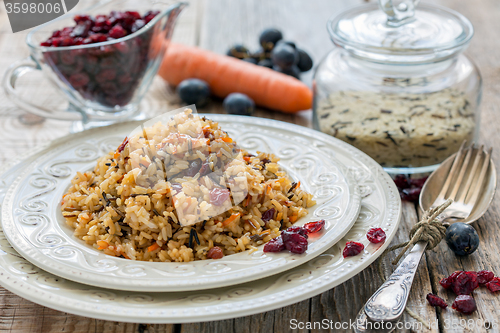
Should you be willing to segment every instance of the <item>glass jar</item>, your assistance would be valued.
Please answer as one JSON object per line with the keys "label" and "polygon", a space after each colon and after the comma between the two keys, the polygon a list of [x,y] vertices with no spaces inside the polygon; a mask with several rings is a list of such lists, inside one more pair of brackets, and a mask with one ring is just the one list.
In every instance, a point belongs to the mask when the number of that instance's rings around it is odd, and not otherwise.
{"label": "glass jar", "polygon": [[314,97],[314,128],[350,143],[371,156],[390,173],[414,174],[431,172],[446,158],[457,151],[464,140],[470,142],[477,139],[479,127],[479,108],[482,81],[477,67],[462,53],[468,45],[473,34],[473,28],[470,22],[461,14],[442,7],[424,4],[415,9],[416,1],[405,1],[394,7],[391,0],[380,0],[379,5],[369,4],[349,10],[329,21],[328,28],[331,37],[336,46],[322,61],[317,68],[313,81]]}

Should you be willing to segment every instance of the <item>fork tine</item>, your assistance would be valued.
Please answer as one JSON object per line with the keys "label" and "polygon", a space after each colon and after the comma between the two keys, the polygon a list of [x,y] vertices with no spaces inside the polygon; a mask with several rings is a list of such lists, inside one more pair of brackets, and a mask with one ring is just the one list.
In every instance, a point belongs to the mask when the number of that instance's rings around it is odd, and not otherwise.
{"label": "fork tine", "polygon": [[455,198],[461,185],[466,171],[471,158],[474,145],[471,145],[471,147],[467,149],[467,152],[463,162],[460,168],[459,174],[452,190],[449,196],[448,195],[448,199],[455,200]]}
{"label": "fork tine", "polygon": [[470,203],[469,202],[473,204],[476,202],[478,197],[488,169],[489,168],[490,160],[493,148],[491,147],[486,155],[478,178],[476,182],[475,183],[474,188],[470,193],[467,198],[467,203]]}
{"label": "fork tine", "polygon": [[458,151],[456,155],[449,173],[441,190],[434,202],[438,203],[445,200],[445,196],[447,192],[452,179],[457,171],[458,166],[460,163],[465,145],[466,144],[466,140],[464,140]]}
{"label": "fork tine", "polygon": [[482,158],[483,154],[484,145],[480,145],[482,146],[477,150],[471,170],[467,177],[466,185],[463,188],[459,198],[456,202],[460,202],[465,203],[466,196],[469,192],[471,188],[471,185],[473,180],[476,175],[480,162]]}

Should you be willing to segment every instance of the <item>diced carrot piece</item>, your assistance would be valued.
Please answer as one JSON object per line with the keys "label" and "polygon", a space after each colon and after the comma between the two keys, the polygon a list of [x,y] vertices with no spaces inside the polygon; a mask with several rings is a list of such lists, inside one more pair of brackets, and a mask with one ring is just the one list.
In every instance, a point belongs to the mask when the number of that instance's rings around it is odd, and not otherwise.
{"label": "diced carrot piece", "polygon": [[98,248],[99,250],[103,250],[107,248],[108,248],[109,244],[105,241],[104,240],[100,240],[95,243],[98,243],[96,244],[100,246]]}
{"label": "diced carrot piece", "polygon": [[293,215],[289,217],[289,221],[293,223],[297,221],[298,217],[297,215]]}
{"label": "diced carrot piece", "polygon": [[232,138],[226,137],[222,137],[221,140],[227,143],[229,143],[233,142]]}
{"label": "diced carrot piece", "polygon": [[154,251],[160,248],[160,247],[155,241],[155,243],[147,248],[147,251],[150,252]]}
{"label": "diced carrot piece", "polygon": [[222,223],[223,226],[226,226],[233,222],[233,221],[242,214],[239,213],[235,213],[233,214],[225,220]]}

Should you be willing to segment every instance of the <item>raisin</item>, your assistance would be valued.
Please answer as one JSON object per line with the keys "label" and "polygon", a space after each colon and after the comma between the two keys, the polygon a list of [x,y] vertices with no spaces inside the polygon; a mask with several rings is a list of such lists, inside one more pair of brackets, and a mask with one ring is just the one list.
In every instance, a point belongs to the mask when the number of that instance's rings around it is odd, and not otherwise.
{"label": "raisin", "polygon": [[348,241],[350,242],[347,242],[345,248],[344,248],[342,253],[344,258],[345,258],[358,255],[360,253],[364,250],[364,245],[361,243],[356,242],[352,241]]}
{"label": "raisin", "polygon": [[500,278],[496,277],[495,276],[492,280],[487,283],[486,282],[486,287],[487,287],[489,291],[493,293],[494,292],[500,291]]}
{"label": "raisin", "polygon": [[209,250],[207,254],[207,258],[214,259],[220,259],[223,257],[224,257],[223,251],[220,247],[216,246],[214,246]]}
{"label": "raisin", "polygon": [[435,306],[442,307],[440,308],[444,309],[448,306],[446,302],[441,298],[438,296],[431,293],[427,294],[426,298],[428,301],[430,305]]}
{"label": "raisin", "polygon": [[467,295],[471,294],[473,290],[475,290],[478,286],[477,276],[475,272],[464,271],[457,275],[451,286],[453,291],[457,295]]}
{"label": "raisin", "polygon": [[473,297],[469,295],[459,295],[455,300],[452,305],[452,308],[459,312],[463,313],[464,314],[470,314],[474,312],[477,309],[475,301]]}
{"label": "raisin", "polygon": [[477,279],[479,284],[485,284],[490,281],[494,278],[494,273],[490,271],[486,270],[482,270],[482,271],[477,272]]}
{"label": "raisin", "polygon": [[307,239],[308,238],[306,229],[301,227],[295,226],[293,226],[288,228],[281,233],[281,237],[282,237],[284,242],[286,243],[291,236],[291,235],[296,234],[298,234],[303,237]]}
{"label": "raisin", "polygon": [[367,239],[372,243],[377,243],[384,242],[386,238],[386,235],[382,228],[371,228],[367,233]]}
{"label": "raisin", "polygon": [[315,233],[320,231],[324,228],[325,224],[325,220],[318,220],[320,221],[306,223],[303,227],[307,232],[308,233]]}
{"label": "raisin", "polygon": [[269,242],[265,244],[264,248],[264,252],[280,252],[284,250],[285,250],[285,246],[283,242],[283,240],[281,236],[275,238],[270,240]]}
{"label": "raisin", "polygon": [[308,244],[307,238],[303,236],[298,233],[293,233],[288,236],[286,240],[283,237],[283,240],[285,244],[286,249],[293,253],[300,254],[304,253],[307,250]]}
{"label": "raisin", "polygon": [[210,199],[210,203],[216,206],[221,206],[229,199],[230,195],[229,191],[226,189],[217,188],[213,188],[209,193]]}
{"label": "raisin", "polygon": [[440,280],[439,282],[443,288],[447,289],[451,288],[452,284],[455,279],[462,271],[456,271],[449,276]]}
{"label": "raisin", "polygon": [[275,210],[275,208],[271,208],[271,209],[265,211],[262,215],[262,218],[261,216],[262,221],[267,222],[272,219],[274,218]]}

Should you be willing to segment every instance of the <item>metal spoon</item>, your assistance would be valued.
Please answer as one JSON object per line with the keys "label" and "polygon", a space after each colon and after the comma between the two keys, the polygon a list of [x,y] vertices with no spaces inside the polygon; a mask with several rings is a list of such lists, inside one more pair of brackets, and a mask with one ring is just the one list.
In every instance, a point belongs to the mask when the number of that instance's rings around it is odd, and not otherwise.
{"label": "metal spoon", "polygon": [[[462,222],[470,224],[475,221],[485,213],[493,198],[497,184],[495,167],[491,159],[491,149],[487,152],[483,151],[483,145],[479,148],[471,147],[464,149],[465,141],[457,153],[448,158],[431,175],[423,187],[420,198],[420,207],[424,210],[440,205],[447,199],[455,200],[439,217],[444,223]],[[392,332],[405,309],[413,280],[420,261],[428,242],[417,242],[406,257],[387,280],[369,299],[356,318],[355,332]]]}

